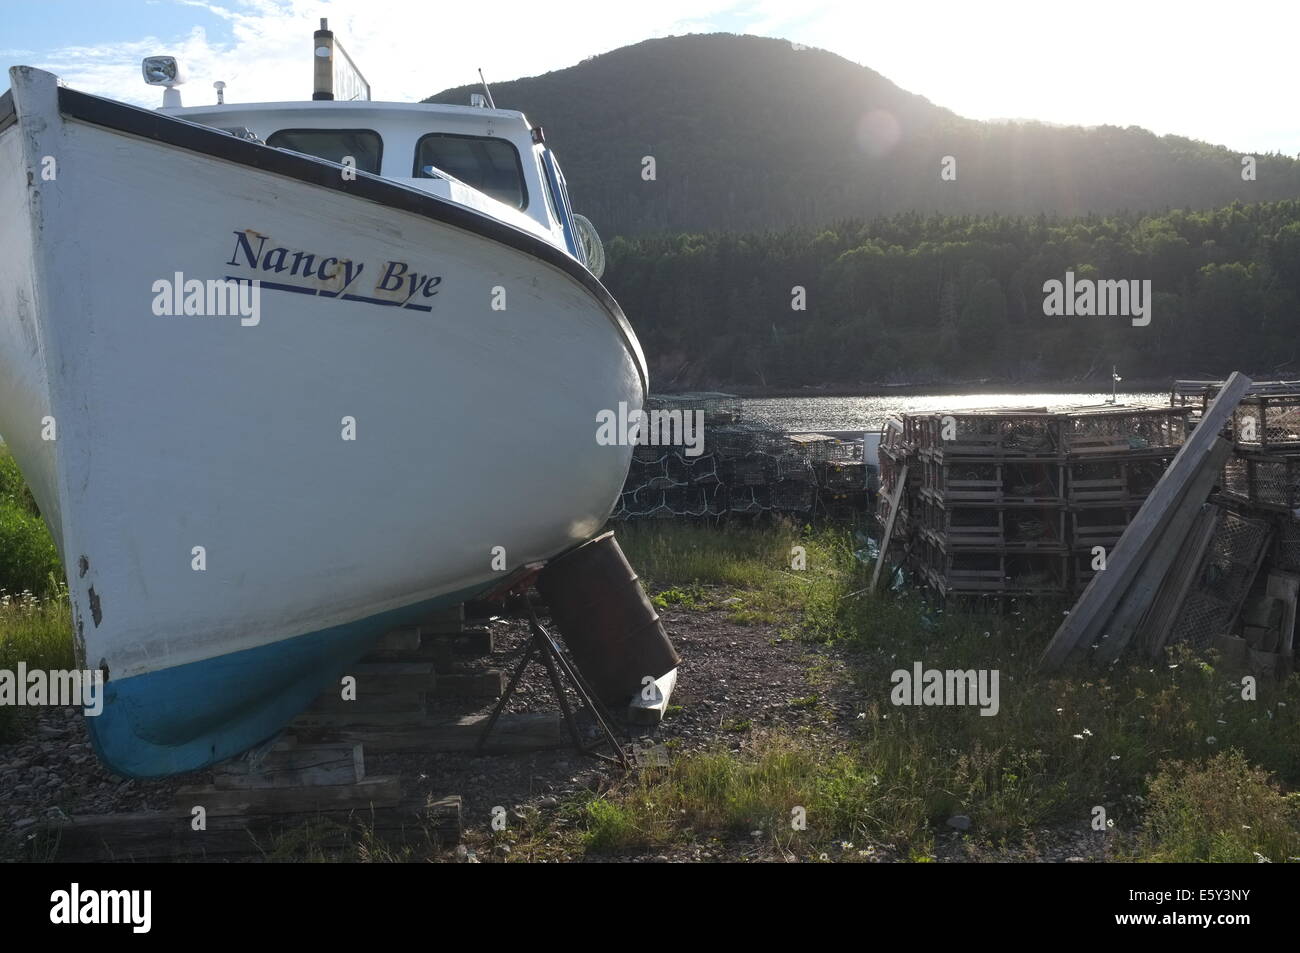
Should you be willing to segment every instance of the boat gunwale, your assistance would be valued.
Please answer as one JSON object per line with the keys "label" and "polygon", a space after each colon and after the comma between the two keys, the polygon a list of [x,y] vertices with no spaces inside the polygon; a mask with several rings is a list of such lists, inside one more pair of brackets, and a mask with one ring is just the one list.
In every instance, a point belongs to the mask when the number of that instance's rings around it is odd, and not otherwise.
{"label": "boat gunwale", "polygon": [[[337,167],[317,159],[242,139],[220,130],[61,86],[57,89],[59,113],[82,121],[344,193],[394,209],[412,213],[507,246],[557,268],[576,280],[602,305],[637,368],[643,396],[649,393],[648,371],[644,355],[624,313],[606,287],[582,263],[538,237],[458,203],[375,176],[359,174],[350,181],[337,174]],[[16,120],[11,90],[0,97],[0,131]]]}

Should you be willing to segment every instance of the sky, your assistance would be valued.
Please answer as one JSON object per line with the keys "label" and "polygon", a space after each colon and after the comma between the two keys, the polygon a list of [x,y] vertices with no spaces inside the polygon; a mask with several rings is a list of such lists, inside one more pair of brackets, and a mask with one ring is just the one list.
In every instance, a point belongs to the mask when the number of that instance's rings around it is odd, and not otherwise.
{"label": "sky", "polygon": [[141,105],[160,105],[162,91],[144,86],[138,64],[144,55],[169,54],[182,58],[190,80],[182,89],[187,105],[214,103],[213,80],[225,81],[227,102],[308,99],[311,91],[311,34],[323,15],[366,77],[377,100],[413,101],[474,80],[480,66],[490,81],[512,79],[570,66],[584,58],[653,37],[718,31],[759,34],[824,49],[874,69],[908,91],[974,119],[1030,119],[1067,124],[1139,125],[1161,134],[1176,133],[1246,152],[1300,154],[1296,39],[1300,34],[1300,2],[1290,0],[1229,3],[1198,0],[1095,0],[1089,3],[945,0],[550,0],[441,3],[424,0],[0,0],[0,66],[32,65],[55,72],[70,86]]}

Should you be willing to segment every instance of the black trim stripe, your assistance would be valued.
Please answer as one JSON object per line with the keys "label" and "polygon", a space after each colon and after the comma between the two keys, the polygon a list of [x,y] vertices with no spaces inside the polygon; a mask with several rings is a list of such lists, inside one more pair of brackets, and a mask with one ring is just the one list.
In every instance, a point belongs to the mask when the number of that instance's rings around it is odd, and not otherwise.
{"label": "black trim stripe", "polygon": [[12,90],[6,90],[4,94],[0,96],[0,132],[16,122],[16,111],[12,94]]}
{"label": "black trim stripe", "polygon": [[[261,289],[294,293],[298,294],[374,304],[389,307],[396,307],[429,313],[433,312],[433,307],[416,304],[409,301],[400,302],[347,293],[332,292],[325,290],[284,283],[274,282],[256,278],[257,286]],[[254,280],[246,277],[227,275],[223,279],[241,284]]]}
{"label": "black trim stripe", "polygon": [[[620,306],[594,275],[563,251],[529,233],[466,207],[361,171],[350,181],[339,175],[337,165],[245,140],[212,128],[60,86],[58,90],[59,111],[67,117],[276,174],[422,216],[507,246],[562,270],[581,285],[604,307],[637,366],[645,395],[648,391],[648,376],[643,352]],[[11,117],[13,110],[11,93],[0,99],[0,128],[4,128],[6,99]]]}

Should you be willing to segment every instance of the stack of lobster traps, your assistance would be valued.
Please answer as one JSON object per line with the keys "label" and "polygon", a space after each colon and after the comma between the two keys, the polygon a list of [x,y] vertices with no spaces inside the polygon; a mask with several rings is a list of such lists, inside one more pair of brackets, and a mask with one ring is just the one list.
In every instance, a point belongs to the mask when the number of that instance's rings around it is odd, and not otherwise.
{"label": "stack of lobster traps", "polygon": [[[1275,524],[1277,539],[1288,538],[1295,531],[1291,528],[1300,518],[1300,381],[1256,381],[1234,409],[1228,429],[1233,445],[1233,454],[1224,466],[1220,483],[1219,501],[1245,515],[1269,520]],[[1190,407],[1198,414],[1224,384],[1220,381],[1181,381],[1176,381],[1171,392],[1171,404]]]}
{"label": "stack of lobster traps", "polygon": [[[1229,429],[1234,451],[1224,465],[1215,500],[1222,529],[1203,557],[1205,584],[1199,598],[1184,607],[1178,622],[1196,645],[1213,644],[1229,658],[1242,655],[1245,667],[1258,673],[1290,670],[1293,653],[1295,603],[1300,590],[1300,382],[1255,382],[1233,412]],[[1222,382],[1197,382],[1212,399]],[[1182,389],[1193,382],[1177,382],[1175,396]],[[1282,624],[1270,615],[1284,614]]]}
{"label": "stack of lobster traps", "polygon": [[669,519],[674,518],[715,520],[775,514],[798,519],[851,520],[866,512],[868,499],[868,470],[863,457],[863,443],[815,433],[792,434],[740,419],[738,402],[724,394],[690,394],[670,397],[660,396],[647,403],[647,410],[697,412],[703,414],[703,443],[694,446],[639,443],[634,448],[628,477],[611,518],[617,520]]}
{"label": "stack of lobster traps", "polygon": [[[1044,651],[1040,664],[1050,670],[1077,659],[1107,666],[1132,649],[1153,660],[1172,649],[1213,653],[1215,666],[1229,673],[1277,678],[1293,670],[1297,609],[1300,591],[1300,382],[1254,382],[1238,372],[1225,381],[1178,381],[1171,390],[1171,409],[1190,413],[1189,430],[1181,449],[1112,548],[1103,572],[1097,572]],[[1140,452],[1127,473],[1090,472],[1070,486],[1077,495],[1090,501],[1099,493],[1109,498],[1077,513],[1097,518],[1097,523],[1075,522],[1074,540],[1107,539],[1119,528],[1124,507],[1117,505],[1120,493],[1140,494],[1164,459],[1163,450],[1178,439],[1176,416],[1164,421],[1175,429],[1165,434],[1153,417],[1138,435],[1122,434]]]}
{"label": "stack of lobster traps", "polygon": [[879,526],[887,526],[896,501],[891,544],[902,548],[907,566],[916,578],[942,595],[1064,596],[1084,588],[1098,564],[1097,554],[1113,546],[1186,438],[1190,407],[1107,406],[1062,408],[1022,407],[902,415],[885,423],[880,444],[880,491],[876,500]]}

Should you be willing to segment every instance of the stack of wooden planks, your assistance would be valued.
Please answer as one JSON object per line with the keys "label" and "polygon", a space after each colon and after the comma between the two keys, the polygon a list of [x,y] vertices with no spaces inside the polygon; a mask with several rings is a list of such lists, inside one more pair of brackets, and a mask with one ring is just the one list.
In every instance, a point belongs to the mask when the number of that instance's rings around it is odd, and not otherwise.
{"label": "stack of wooden planks", "polygon": [[1091,652],[1093,660],[1105,664],[1116,659],[1135,641],[1152,655],[1171,640],[1189,641],[1203,648],[1220,632],[1230,631],[1258,570],[1268,537],[1258,528],[1208,502],[1233,447],[1222,435],[1251,386],[1249,378],[1235,373],[1217,392],[1212,403],[1207,404],[1199,422],[1105,560],[1043,653],[1041,665],[1050,670]]}
{"label": "stack of wooden planks", "polygon": [[[467,622],[462,605],[430,617],[423,625],[394,629],[364,658],[347,673],[354,681],[326,692],[290,726],[302,737],[321,742],[361,742],[371,751],[474,751],[486,714],[464,714],[468,702],[496,699],[504,692],[505,672],[492,666],[484,667],[477,661],[494,650],[494,634],[491,624]],[[564,744],[558,712],[529,712],[504,714],[495,727],[487,749],[492,752],[536,750]]]}

